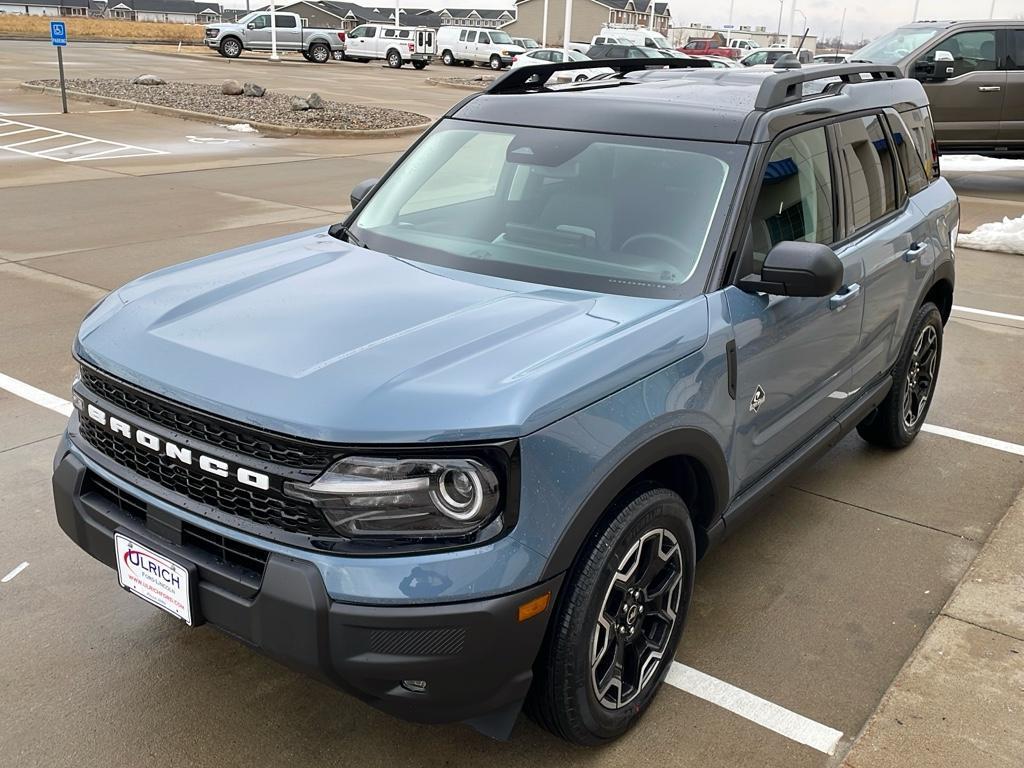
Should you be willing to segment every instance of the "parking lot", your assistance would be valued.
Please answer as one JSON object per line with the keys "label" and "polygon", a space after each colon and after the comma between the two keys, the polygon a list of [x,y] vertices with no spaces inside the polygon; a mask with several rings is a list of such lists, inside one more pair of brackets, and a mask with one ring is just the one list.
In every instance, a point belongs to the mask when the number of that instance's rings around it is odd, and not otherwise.
{"label": "parking lot", "polygon": [[[759,515],[701,562],[687,630],[677,656],[680,687],[666,686],[639,727],[610,747],[594,751],[568,747],[522,716],[509,743],[494,742],[462,726],[428,727],[399,722],[348,696],[269,661],[209,627],[190,629],[117,588],[114,573],[81,552],[56,526],[50,488],[51,458],[66,419],[40,392],[66,400],[75,370],[69,346],[83,314],[108,291],[143,273],[206,254],[339,221],[355,183],[382,174],[413,137],[373,139],[270,138],[157,115],[71,101],[72,115],[60,115],[60,99],[19,90],[23,80],[56,76],[52,49],[44,43],[2,41],[0,47],[0,362],[0,536],[0,576],[29,563],[0,587],[0,723],[0,764],[24,766],[475,765],[620,765],[709,766],[801,767],[837,765],[1024,484],[1024,402],[1020,396],[1024,337],[1024,271],[1020,255],[959,250],[956,306],[946,330],[941,379],[925,433],[907,451],[892,453],[868,447],[854,433],[765,504]],[[278,65],[252,60],[178,58],[97,43],[67,50],[68,77],[131,77],[148,71],[169,80],[217,83],[230,76],[291,93],[394,106],[437,118],[466,92],[426,83],[444,67],[390,71],[376,64]],[[966,227],[1024,213],[1024,172],[954,173]],[[710,676],[703,690],[683,673],[689,669]],[[777,706],[758,710],[754,696]]]}

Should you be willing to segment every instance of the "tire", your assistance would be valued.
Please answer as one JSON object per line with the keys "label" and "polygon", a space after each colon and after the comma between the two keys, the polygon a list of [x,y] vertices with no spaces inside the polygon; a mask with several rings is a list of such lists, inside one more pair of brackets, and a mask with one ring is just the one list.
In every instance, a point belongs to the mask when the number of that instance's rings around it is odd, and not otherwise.
{"label": "tire", "polygon": [[893,384],[888,394],[875,411],[858,424],[857,431],[864,440],[874,445],[896,449],[908,446],[916,437],[924,423],[933,398],[941,360],[943,329],[941,314],[935,304],[927,302],[917,310],[899,358],[892,372]]}
{"label": "tire", "polygon": [[313,60],[308,51],[301,51],[301,54],[306,61],[312,62]]}
{"label": "tire", "polygon": [[401,68],[403,64],[403,61],[400,53],[396,50],[393,49],[387,53],[387,63],[390,68],[397,69]]}
{"label": "tire", "polygon": [[492,55],[489,60],[489,65],[492,70],[497,71],[502,70],[502,65],[501,58],[497,55]]}
{"label": "tire", "polygon": [[574,80],[575,83],[579,83],[584,82],[588,79],[586,75],[578,75]]}
{"label": "tire", "polygon": [[[581,745],[602,745],[622,735],[638,720],[653,699],[670,666],[682,631],[691,597],[696,556],[694,532],[686,505],[676,493],[660,487],[633,493],[614,508],[611,519],[585,549],[564,587],[537,666],[526,710],[540,724],[563,739]],[[616,679],[616,659],[626,659],[626,668]],[[649,566],[655,566],[653,581],[643,587]],[[655,596],[650,596],[651,585],[660,585]]]}
{"label": "tire", "polygon": [[325,43],[319,42],[315,42],[309,46],[308,52],[311,60],[315,63],[323,64],[329,62],[332,56],[330,46]]}
{"label": "tire", "polygon": [[442,63],[448,66],[454,66],[456,62],[455,58],[450,50],[445,50],[442,54]]}
{"label": "tire", "polygon": [[465,60],[461,61],[462,66],[467,67],[473,67],[474,65],[474,61],[470,60]]}
{"label": "tire", "polygon": [[424,70],[427,65],[427,62],[420,61],[416,61],[412,63],[416,70]]}
{"label": "tire", "polygon": [[218,49],[221,55],[227,58],[235,58],[239,57],[242,51],[242,44],[237,38],[231,37],[226,37],[220,43]]}

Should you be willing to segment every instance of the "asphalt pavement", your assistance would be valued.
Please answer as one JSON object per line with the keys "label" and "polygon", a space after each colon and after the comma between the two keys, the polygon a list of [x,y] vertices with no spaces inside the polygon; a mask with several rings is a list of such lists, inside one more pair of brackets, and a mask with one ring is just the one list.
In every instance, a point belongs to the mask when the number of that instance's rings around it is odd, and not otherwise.
{"label": "asphalt pavement", "polygon": [[[639,726],[614,745],[596,751],[568,747],[521,717],[510,742],[494,742],[462,726],[427,727],[403,723],[262,657],[210,628],[190,629],[117,588],[115,574],[74,547],[55,524],[49,485],[52,454],[66,419],[53,410],[0,390],[0,577],[28,563],[0,587],[0,766],[260,766],[637,765],[798,768],[834,765],[849,749],[1024,485],[1024,456],[988,439],[1024,443],[1024,410],[1019,393],[1024,344],[1024,257],[962,250],[957,255],[957,309],[947,327],[940,382],[928,423],[949,433],[924,432],[910,449],[896,453],[870,448],[853,435],[764,504],[758,516],[700,563],[690,621],[676,659],[683,665],[840,733],[833,755],[685,690],[666,685]],[[356,182],[382,174],[413,138],[365,139],[269,138],[142,112],[101,110],[98,105],[72,102],[73,115],[59,115],[59,99],[20,91],[20,81],[55,76],[54,52],[46,43],[0,42],[0,120],[153,152],[121,151],[70,162],[7,150],[0,130],[0,375],[66,399],[74,372],[69,346],[82,316],[106,291],[153,269],[252,242],[339,221]],[[126,77],[146,73],[196,82],[248,79],[291,93],[396,106],[436,118],[466,93],[425,83],[443,67],[393,72],[373,64],[288,65],[165,56],[120,45],[72,45],[65,54],[69,77]],[[1024,212],[1024,173],[950,174],[964,198],[964,220],[978,223]]]}

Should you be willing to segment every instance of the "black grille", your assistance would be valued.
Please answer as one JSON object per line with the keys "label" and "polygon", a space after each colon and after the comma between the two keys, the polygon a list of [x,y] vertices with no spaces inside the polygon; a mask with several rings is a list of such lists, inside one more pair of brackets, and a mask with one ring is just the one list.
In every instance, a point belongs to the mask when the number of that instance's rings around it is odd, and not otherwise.
{"label": "black grille", "polygon": [[82,493],[84,495],[91,492],[100,495],[116,506],[123,514],[145,525],[147,517],[147,511],[145,503],[94,473],[89,471],[83,484]]}
{"label": "black grille", "polygon": [[338,450],[325,446],[309,445],[215,418],[172,403],[82,366],[81,373],[82,382],[89,390],[114,405],[140,417],[186,436],[253,458],[290,467],[319,470],[325,469],[338,455]]}
{"label": "black grille", "polygon": [[377,653],[392,655],[417,656],[446,656],[459,654],[464,646],[466,631],[462,627],[413,630],[375,630],[371,632],[370,641],[371,650]]}
{"label": "black grille", "polygon": [[163,487],[222,512],[290,532],[319,537],[335,535],[318,510],[310,504],[288,498],[272,486],[267,491],[251,489],[212,477],[190,466],[174,462],[165,456],[140,447],[98,427],[88,419],[81,419],[80,424],[81,435],[96,449],[120,465]]}

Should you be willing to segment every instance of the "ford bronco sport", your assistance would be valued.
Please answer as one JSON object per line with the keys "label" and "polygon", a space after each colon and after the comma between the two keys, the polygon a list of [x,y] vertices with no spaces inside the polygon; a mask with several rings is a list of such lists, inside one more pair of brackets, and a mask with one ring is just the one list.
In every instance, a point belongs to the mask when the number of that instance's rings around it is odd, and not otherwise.
{"label": "ford bronco sport", "polygon": [[763,496],[854,428],[869,442],[898,449],[916,438],[932,400],[953,293],[958,202],[932,160],[928,105],[921,84],[881,65],[725,71],[695,60],[617,60],[606,78],[559,89],[546,84],[555,73],[593,64],[572,62],[516,69],[450,110],[382,177],[355,188],[353,213],[329,230],[297,234],[163,269],[114,291],[87,315],[73,346],[81,371],[73,386],[74,412],[56,457],[53,482],[58,523],[79,546],[116,571],[120,586],[194,625],[205,621],[285,662],[338,685],[387,712],[422,722],[464,721],[493,736],[506,736],[523,705],[551,731],[577,743],[597,744],[621,735],[646,710],[671,664],[687,616],[697,560],[755,510]]}

